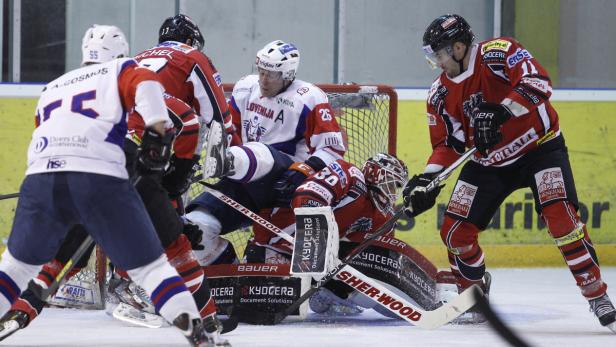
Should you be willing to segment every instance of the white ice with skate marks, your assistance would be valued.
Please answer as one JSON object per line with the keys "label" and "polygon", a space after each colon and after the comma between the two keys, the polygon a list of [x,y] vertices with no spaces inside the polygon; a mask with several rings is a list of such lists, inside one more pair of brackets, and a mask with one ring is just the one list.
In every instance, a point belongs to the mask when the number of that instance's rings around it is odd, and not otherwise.
{"label": "white ice with skate marks", "polygon": [[[581,296],[569,272],[563,268],[535,269],[490,269],[493,276],[491,298],[494,308],[511,327],[533,346],[550,346],[567,347],[616,346],[616,335],[600,325],[594,315],[588,311],[588,304]],[[358,317],[332,319],[313,314],[304,322],[286,322],[278,326],[254,326],[242,324],[234,331],[225,335],[234,347],[295,346],[299,347],[394,346],[470,346],[474,347],[491,346],[508,346],[486,325],[449,325],[430,331],[411,326],[404,322],[384,318],[371,310]],[[48,309],[27,328],[2,341],[0,346],[187,346],[185,338],[174,328],[151,329],[129,326],[108,316],[102,311],[80,311],[69,309]],[[612,288],[616,288],[616,268],[603,268],[603,278]],[[616,291],[609,289],[612,298],[616,298]]]}

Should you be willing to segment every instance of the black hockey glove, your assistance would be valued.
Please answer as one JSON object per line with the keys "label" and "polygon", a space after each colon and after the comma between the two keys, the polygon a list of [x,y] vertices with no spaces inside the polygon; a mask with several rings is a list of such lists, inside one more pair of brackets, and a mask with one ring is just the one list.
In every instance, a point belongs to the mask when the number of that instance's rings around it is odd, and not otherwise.
{"label": "black hockey glove", "polygon": [[203,235],[203,231],[195,224],[188,220],[184,219],[184,224],[182,232],[186,236],[190,243],[193,250],[203,250],[204,246],[201,243]]}
{"label": "black hockey glove", "polygon": [[137,170],[139,174],[144,175],[162,174],[167,166],[170,158],[173,140],[175,135],[173,131],[168,132],[164,135],[161,135],[152,129],[146,128],[143,135],[141,144],[137,152]]}
{"label": "black hockey glove", "polygon": [[298,186],[309,176],[320,170],[326,166],[324,162],[319,158],[314,156],[309,158],[304,162],[299,162],[293,163],[287,171],[283,174],[279,180],[274,183],[274,190],[276,194],[276,200],[275,205],[278,207],[289,207],[294,193]]}
{"label": "black hockey glove", "polygon": [[177,198],[186,192],[190,186],[194,172],[199,168],[199,156],[195,155],[192,159],[178,158],[174,155],[172,155],[169,164],[169,168],[165,173],[162,180],[162,185],[167,191],[170,197],[173,199]]}
{"label": "black hockey glove", "polygon": [[472,117],[474,130],[474,142],[475,146],[482,156],[487,157],[488,151],[502,141],[502,134],[500,128],[505,122],[513,116],[510,110],[505,106],[501,104],[489,103],[484,102],[474,109]]}
{"label": "black hockey glove", "polygon": [[412,177],[406,185],[403,191],[403,196],[405,208],[405,213],[408,217],[412,218],[432,208],[436,202],[436,198],[444,185],[438,186],[434,189],[428,192],[426,188],[435,176],[435,174],[429,174],[423,173]]}

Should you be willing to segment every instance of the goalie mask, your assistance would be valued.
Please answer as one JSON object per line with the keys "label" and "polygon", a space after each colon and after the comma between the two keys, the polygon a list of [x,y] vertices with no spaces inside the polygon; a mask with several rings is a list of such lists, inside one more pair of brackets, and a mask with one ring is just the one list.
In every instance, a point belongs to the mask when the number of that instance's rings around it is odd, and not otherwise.
{"label": "goalie mask", "polygon": [[117,26],[99,25],[95,25],[87,30],[82,40],[82,66],[91,63],[104,63],[120,57],[126,57],[129,53],[129,49],[127,41],[122,31]]}
{"label": "goalie mask", "polygon": [[268,44],[262,49],[257,52],[256,61],[256,65],[257,67],[268,71],[281,72],[282,79],[290,81],[294,80],[300,59],[299,50],[291,43],[286,43],[280,40],[276,40]]}
{"label": "goalie mask", "polygon": [[159,43],[167,41],[175,41],[185,43],[190,39],[191,41],[190,45],[198,50],[202,49],[204,45],[204,38],[198,26],[193,22],[191,18],[183,14],[179,14],[175,16],[167,18],[162,24],[159,30]]}
{"label": "goalie mask", "polygon": [[400,160],[392,155],[384,153],[379,153],[367,160],[362,169],[365,178],[365,182],[368,188],[369,195],[374,204],[383,212],[391,211],[397,199],[397,191],[405,185],[408,179],[408,171],[406,165]]}

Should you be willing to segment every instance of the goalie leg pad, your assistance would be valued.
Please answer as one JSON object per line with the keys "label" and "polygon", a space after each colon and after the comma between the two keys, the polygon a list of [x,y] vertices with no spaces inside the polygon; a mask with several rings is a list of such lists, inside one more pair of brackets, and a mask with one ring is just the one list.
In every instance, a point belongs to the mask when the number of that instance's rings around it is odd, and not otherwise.
{"label": "goalie leg pad", "polygon": [[484,254],[478,242],[478,235],[480,231],[474,224],[463,220],[457,220],[446,214],[444,218],[444,222],[441,231],[441,237],[448,250],[448,257],[451,269],[457,280],[457,285],[460,292],[474,284],[480,284],[485,274]]}
{"label": "goalie leg pad", "polygon": [[581,222],[576,210],[571,202],[565,201],[558,201],[542,208],[541,215],[546,223],[548,229],[561,253],[574,278],[584,297],[591,299],[602,296],[607,291],[607,285],[602,281],[598,259],[593,245],[591,241],[585,225]]}

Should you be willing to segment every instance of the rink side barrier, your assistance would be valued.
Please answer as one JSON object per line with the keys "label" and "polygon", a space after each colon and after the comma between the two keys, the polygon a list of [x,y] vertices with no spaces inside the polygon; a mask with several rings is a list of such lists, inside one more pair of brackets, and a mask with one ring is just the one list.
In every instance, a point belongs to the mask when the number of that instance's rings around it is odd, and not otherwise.
{"label": "rink side barrier", "polygon": [[[610,135],[616,130],[616,90],[555,90],[554,105],[560,116],[561,127],[568,146],[576,184],[582,218],[587,225],[602,265],[616,266],[616,206],[612,206],[616,199],[616,179],[613,168],[616,152],[616,137]],[[521,190],[514,193],[501,207],[487,230],[480,237],[481,246],[485,249],[487,266],[515,267],[526,266],[563,266],[563,261],[545,228],[538,222],[530,190]],[[34,110],[42,85],[14,84],[0,84],[0,116],[2,123],[0,130],[0,195],[17,192],[25,171],[26,153],[34,123]],[[398,136],[397,153],[407,164],[411,174],[422,171],[430,151],[429,139],[424,100],[427,89],[397,89],[401,101],[398,108]],[[397,236],[415,247],[439,267],[447,267],[445,250],[441,243],[438,228],[442,222],[437,213],[444,210],[456,177],[451,177],[437,201],[437,207],[413,220],[401,219],[397,229]],[[4,245],[10,229],[17,199],[0,201],[0,235]]]}

